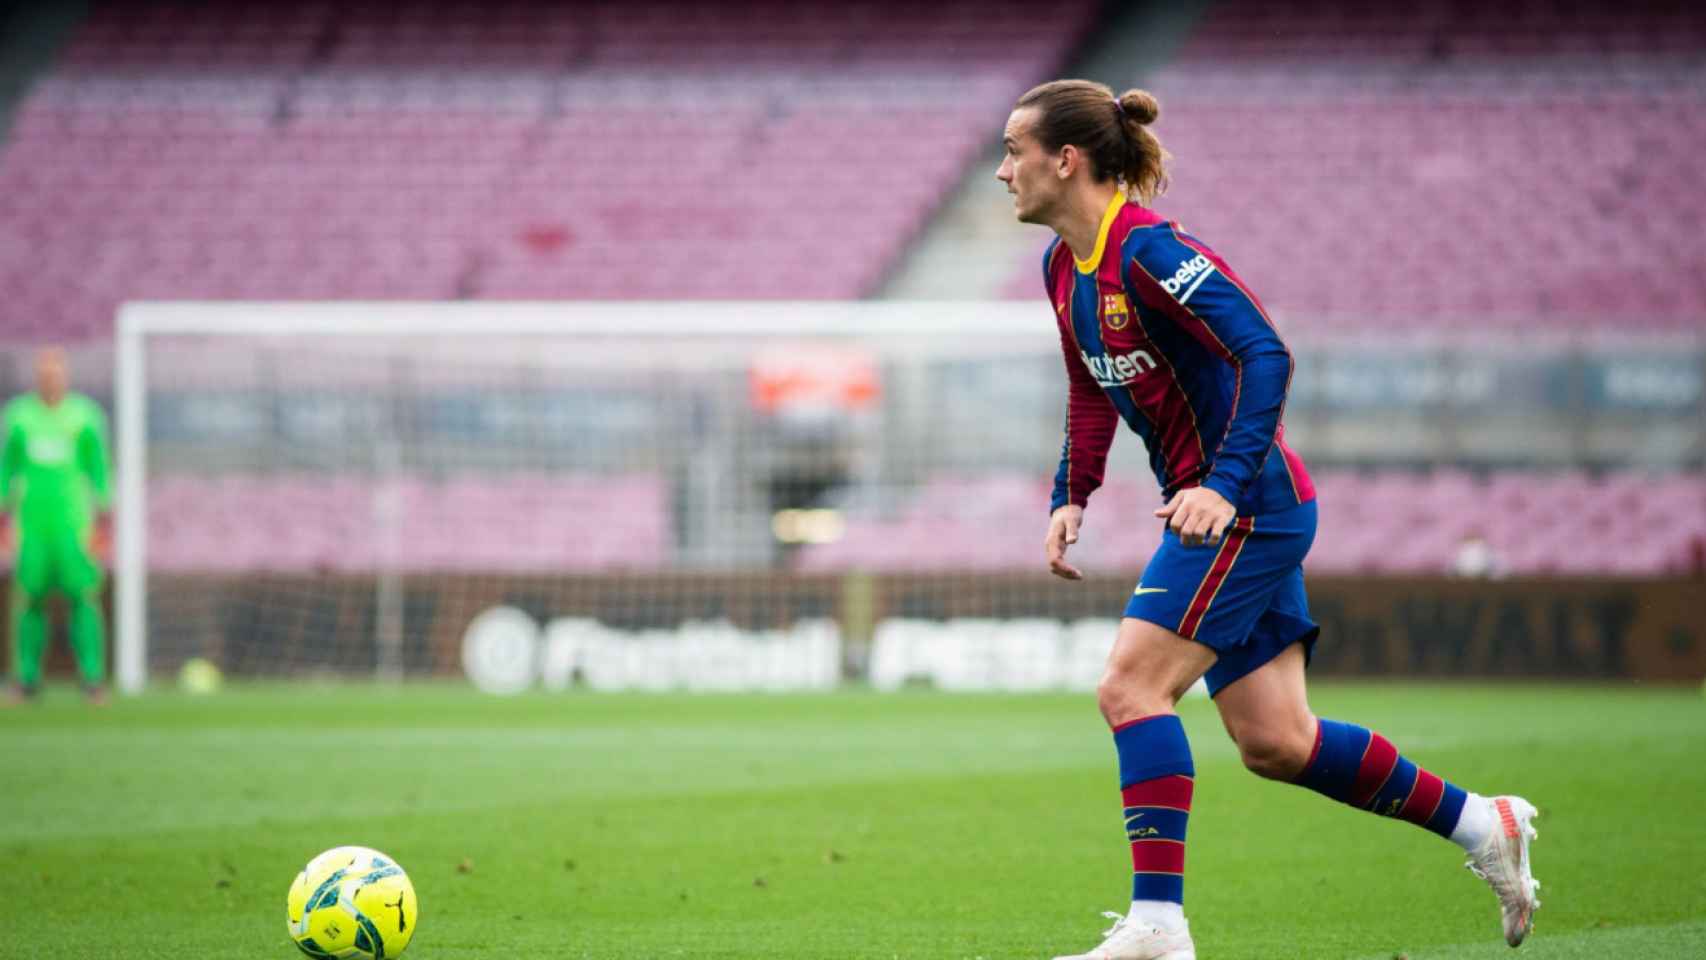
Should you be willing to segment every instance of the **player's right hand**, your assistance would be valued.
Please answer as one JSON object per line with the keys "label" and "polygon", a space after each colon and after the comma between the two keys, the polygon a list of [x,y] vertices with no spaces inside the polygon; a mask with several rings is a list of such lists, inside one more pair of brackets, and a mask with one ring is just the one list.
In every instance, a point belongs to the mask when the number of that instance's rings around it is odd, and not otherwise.
{"label": "player's right hand", "polygon": [[1068,546],[1076,542],[1083,511],[1079,505],[1068,504],[1057,509],[1051,515],[1045,546],[1050,572],[1064,579],[1081,580],[1084,576],[1080,570],[1065,561],[1065,554]]}

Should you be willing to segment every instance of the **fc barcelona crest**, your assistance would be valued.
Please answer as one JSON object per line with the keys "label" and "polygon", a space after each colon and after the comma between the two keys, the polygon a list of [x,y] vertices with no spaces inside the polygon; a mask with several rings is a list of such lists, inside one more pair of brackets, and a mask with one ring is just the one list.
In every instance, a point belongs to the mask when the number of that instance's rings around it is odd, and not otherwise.
{"label": "fc barcelona crest", "polygon": [[1130,321],[1130,307],[1124,293],[1110,293],[1103,296],[1102,308],[1103,322],[1107,329],[1116,331],[1124,329]]}

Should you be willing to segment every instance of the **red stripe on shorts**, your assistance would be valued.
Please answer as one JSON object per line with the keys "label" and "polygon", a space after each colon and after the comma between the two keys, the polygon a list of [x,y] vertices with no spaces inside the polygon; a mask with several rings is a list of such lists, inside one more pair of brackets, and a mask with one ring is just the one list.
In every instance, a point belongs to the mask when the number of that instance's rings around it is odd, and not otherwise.
{"label": "red stripe on shorts", "polygon": [[1177,632],[1186,639],[1194,639],[1196,633],[1232,567],[1253,526],[1253,517],[1244,517],[1236,519],[1226,534],[1226,538],[1192,600]]}

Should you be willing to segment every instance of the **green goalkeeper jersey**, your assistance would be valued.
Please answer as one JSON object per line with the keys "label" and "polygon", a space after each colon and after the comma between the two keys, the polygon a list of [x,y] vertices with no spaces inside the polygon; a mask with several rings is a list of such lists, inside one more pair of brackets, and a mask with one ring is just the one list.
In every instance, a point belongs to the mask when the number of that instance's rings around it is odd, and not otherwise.
{"label": "green goalkeeper jersey", "polygon": [[83,395],[67,392],[58,404],[50,406],[33,392],[11,400],[4,409],[5,445],[0,460],[0,499],[6,510],[16,511],[24,534],[49,535],[61,532],[86,533],[91,520],[91,506],[105,510],[110,502],[106,417],[98,405]]}

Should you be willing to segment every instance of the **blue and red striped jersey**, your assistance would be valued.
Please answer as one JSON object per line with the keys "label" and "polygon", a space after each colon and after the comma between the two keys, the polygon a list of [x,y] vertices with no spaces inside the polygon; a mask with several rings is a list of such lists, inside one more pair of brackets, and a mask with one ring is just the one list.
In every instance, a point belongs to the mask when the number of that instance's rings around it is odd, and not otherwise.
{"label": "blue and red striped jersey", "polygon": [[1253,293],[1212,249],[1149,209],[1116,195],[1102,218],[1094,249],[1087,261],[1078,261],[1058,236],[1044,257],[1047,291],[1056,312],[1069,380],[1065,436],[1050,509],[1071,503],[1083,506],[1103,479],[1107,453],[1120,419],[1142,438],[1165,500],[1181,489],[1201,485],[1218,491],[1244,515],[1272,512],[1313,500],[1314,488],[1301,459],[1285,445],[1281,420],[1293,365],[1292,356]]}

